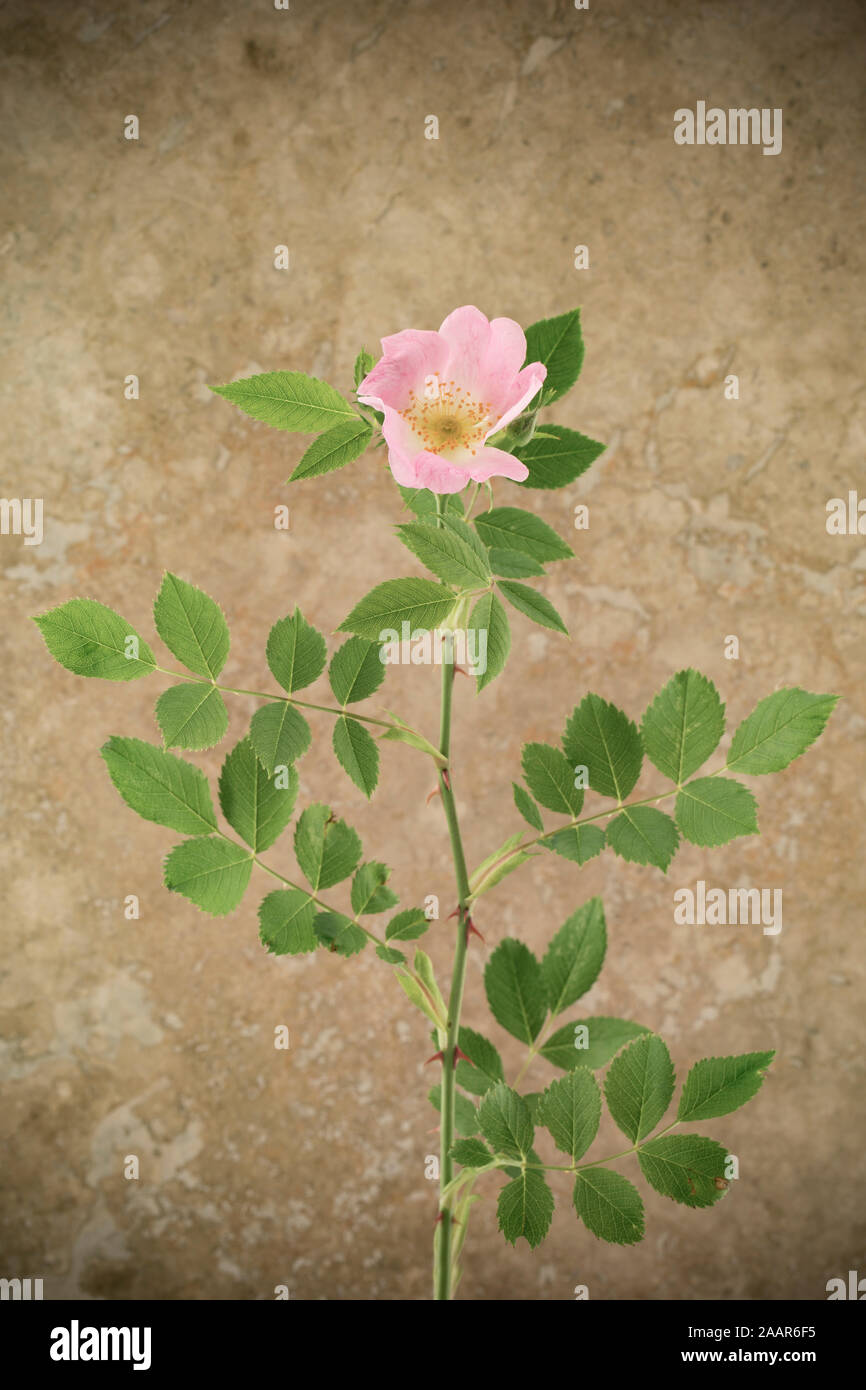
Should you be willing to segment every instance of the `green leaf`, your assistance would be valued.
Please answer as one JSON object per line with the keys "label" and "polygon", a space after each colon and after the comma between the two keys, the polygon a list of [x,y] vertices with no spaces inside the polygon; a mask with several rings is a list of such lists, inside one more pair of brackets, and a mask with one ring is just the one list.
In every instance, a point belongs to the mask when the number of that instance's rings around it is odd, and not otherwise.
{"label": "green leaf", "polygon": [[605,1096],[612,1117],[620,1129],[636,1144],[645,1138],[663,1118],[673,1096],[675,1081],[673,1065],[667,1048],[662,1039],[653,1034],[646,1034],[630,1044],[614,1058],[606,1075]]}
{"label": "green leaf", "polygon": [[728,1185],[725,1176],[727,1153],[724,1147],[711,1139],[692,1134],[662,1136],[650,1141],[638,1150],[638,1159],[642,1173],[653,1188],[663,1195],[692,1208],[710,1207],[724,1196]]}
{"label": "green leaf", "polygon": [[740,836],[758,833],[755,798],[749,789],[735,780],[712,776],[691,781],[677,793],[675,813],[677,825],[684,837],[692,843],[704,847],[719,846]]}
{"label": "green leaf", "polygon": [[316,914],[313,925],[317,939],[331,951],[347,958],[357,954],[365,948],[368,938],[362,929],[342,913],[330,911],[323,911]]}
{"label": "green leaf", "polygon": [[497,582],[497,586],[515,608],[540,626],[550,628],[568,635],[568,629],[557,611],[548,599],[530,587],[515,581],[502,580]]}
{"label": "green leaf", "polygon": [[166,573],[154,604],[154,618],[158,633],[173,655],[195,674],[215,680],[222,670],[229,652],[230,640],[228,627],[220,606],[204,592],[173,574]]}
{"label": "green leaf", "polygon": [[354,363],[353,375],[354,385],[357,390],[364,378],[368,375],[375,363],[375,359],[366,349],[362,348],[359,352]]}
{"label": "green leaf", "polygon": [[335,389],[317,379],[298,372],[274,371],[209,388],[238,406],[246,414],[275,428],[293,432],[318,432],[357,418],[354,410]]}
{"label": "green leaf", "polygon": [[502,604],[492,591],[481,596],[472,611],[467,627],[467,632],[487,632],[486,658],[486,669],[477,675],[477,693],[481,692],[504,668],[510,649],[511,637],[507,614]]}
{"label": "green leaf", "polygon": [[351,888],[351,905],[355,916],[377,914],[385,911],[397,904],[398,898],[386,885],[391,873],[390,869],[382,862],[371,861],[361,865],[355,873]]}
{"label": "green leaf", "polygon": [[447,583],[463,589],[476,588],[490,581],[490,570],[485,558],[480,557],[459,535],[446,526],[434,527],[418,521],[397,526],[397,534],[405,546],[435,575]]}
{"label": "green leaf", "polygon": [[[418,516],[436,519],[437,515],[437,495],[425,488],[411,488],[399,486],[399,491],[406,506]],[[443,500],[446,514],[463,515],[464,509],[462,501],[459,494],[455,493],[446,495]]]}
{"label": "green leaf", "polygon": [[539,831],[543,831],[543,822],[536,803],[523,787],[513,781],[512,786],[515,805],[517,809],[530,826]]}
{"label": "green leaf", "polygon": [[531,557],[519,551],[509,551],[495,547],[490,549],[488,553],[491,570],[493,574],[507,578],[519,579],[539,576],[545,573],[543,565]]}
{"label": "green leaf", "polygon": [[339,469],[358,458],[367,448],[372,437],[372,427],[361,418],[355,416],[332,427],[318,437],[308,448],[290,476],[289,482],[322,475]]}
{"label": "green leaf", "polygon": [[76,598],[34,617],[49,652],[65,669],[79,675],[121,681],[130,681],[150,673],[155,667],[155,658],[150,648],[130,625],[117,613],[94,600]]}
{"label": "green leaf", "polygon": [[[423,518],[428,525],[441,525],[462,541],[474,554],[479,565],[483,568],[486,578],[490,579],[489,558],[488,550],[473,527],[462,516],[462,507],[457,511],[446,506],[442,513]],[[449,496],[459,498],[459,494],[451,494]]]}
{"label": "green leaf", "polygon": [[458,1047],[471,1061],[459,1060],[456,1069],[456,1081],[466,1090],[477,1095],[484,1095],[492,1086],[505,1081],[505,1075],[502,1061],[499,1052],[491,1042],[482,1035],[462,1025],[458,1037]]}
{"label": "green leaf", "polygon": [[625,809],[608,824],[606,832],[607,842],[616,853],[625,860],[640,864],[652,864],[665,872],[678,847],[679,836],[675,823],[667,814],[649,806],[638,806]]}
{"label": "green leaf", "polygon": [[[649,1032],[647,1028],[626,1020],[601,1016],[594,1016],[566,1024],[551,1035],[540,1049],[540,1054],[557,1067],[569,1071],[579,1066],[595,1071],[606,1065],[625,1044],[634,1038]],[[583,1046],[584,1037],[582,1033],[578,1036],[578,1029],[585,1029],[587,1046]]]}
{"label": "green leaf", "polygon": [[573,551],[549,525],[533,512],[517,507],[501,507],[479,514],[475,519],[476,530],[487,547],[507,551],[516,551],[527,555],[539,562],[544,562],[573,557]]}
{"label": "green leaf", "polygon": [[595,1166],[579,1171],[576,1176],[573,1198],[577,1214],[591,1232],[599,1238],[613,1244],[628,1245],[640,1242],[644,1235],[644,1210],[639,1192],[627,1179],[617,1172],[601,1167]]}
{"label": "green leaf", "polygon": [[[456,1091],[455,1096],[455,1128],[457,1133],[466,1137],[475,1136],[478,1132],[478,1118],[476,1108],[468,1098]],[[437,1111],[441,1112],[441,1084],[436,1084],[427,1095],[430,1102]]]}
{"label": "green leaf", "polygon": [[298,776],[294,767],[289,767],[288,773],[278,781],[265,773],[249,737],[244,737],[226,757],[219,778],[219,798],[222,811],[230,825],[255,852],[263,851],[272,846],[291,819],[298,791]]}
{"label": "green leaf", "polygon": [[311,733],[309,725],[300,712],[287,701],[276,701],[261,707],[252,717],[249,736],[258,757],[266,771],[273,773],[277,767],[292,765],[310,747]]}
{"label": "green leaf", "polygon": [[303,811],[296,825],[294,841],[295,854],[299,865],[313,890],[326,889],[346,878],[353,872],[361,856],[362,848],[358,835],[344,821],[333,819],[329,807],[321,803],[314,803]]}
{"label": "green leaf", "polygon": [[404,578],[384,581],[367,594],[340,625],[339,631],[350,631],[371,641],[381,641],[383,632],[394,631],[400,635],[402,622],[408,622],[411,629],[434,630],[454,607],[455,597],[451,590],[431,580],[420,578]]}
{"label": "green leaf", "polygon": [[771,1064],[775,1055],[774,1050],[730,1056],[709,1058],[699,1061],[690,1070],[681,1095],[677,1115],[682,1122],[701,1121],[731,1113],[752,1098],[762,1086],[766,1070]]}
{"label": "green leaf", "polygon": [[266,896],[259,906],[260,938],[270,953],[277,955],[310,953],[316,949],[318,941],[313,925],[315,906],[308,894],[298,889],[279,889]]}
{"label": "green leaf", "polygon": [[399,984],[411,1002],[426,1015],[436,1029],[444,1031],[447,1026],[447,1020],[444,1015],[438,1014],[434,1002],[425,992],[414,978],[406,972],[399,970],[395,974]]}
{"label": "green leaf", "polygon": [[644,714],[641,730],[645,750],[652,763],[665,775],[680,784],[698,770],[717,747],[725,728],[724,706],[713,683],[695,670],[687,669],[677,673],[655,698]]}
{"label": "green leaf", "polygon": [[568,918],[553,938],[541,963],[541,975],[551,1015],[555,1016],[565,1010],[592,987],[601,971],[606,951],[606,931],[603,905],[600,897],[595,896]]}
{"label": "green leaf", "polygon": [[584,349],[580,321],[580,308],[558,316],[538,321],[526,329],[527,354],[526,365],[539,361],[547,367],[547,376],[540,393],[540,404],[547,405],[560,398],[575,384],[580,372],[584,355]]}
{"label": "green leaf", "polygon": [[513,1245],[522,1236],[533,1250],[543,1241],[550,1227],[554,1209],[554,1196],[541,1171],[527,1168],[500,1190],[497,1204],[498,1226],[506,1240]]}
{"label": "green leaf", "polygon": [[529,469],[529,476],[519,484],[525,488],[556,489],[570,484],[586,471],[607,446],[575,431],[556,424],[545,424],[543,433],[536,434],[530,442],[514,451],[516,456]]}
{"label": "green leaf", "polygon": [[[501,1171],[511,1179],[518,1177],[522,1170],[522,1166],[517,1164],[502,1164]],[[540,1169],[543,1165],[542,1160],[534,1148],[531,1148],[525,1157],[527,1164]],[[537,1096],[530,1096],[521,1097],[531,1114],[530,1100],[534,1104]]]}
{"label": "green leaf", "polygon": [[329,667],[329,681],[335,698],[343,706],[368,698],[379,688],[385,678],[385,665],[381,659],[381,649],[379,645],[356,636],[350,636],[334,654]]}
{"label": "green leaf", "polygon": [[558,1150],[570,1156],[574,1163],[587,1152],[597,1133],[601,1115],[601,1092],[592,1072],[583,1066],[569,1072],[567,1076],[553,1082],[543,1093],[536,1110],[536,1122],[549,1129]]}
{"label": "green leaf", "polygon": [[537,1121],[537,1113],[543,1092],[524,1093],[523,1098],[529,1110],[534,1125]]}
{"label": "green leaf", "polygon": [[531,1044],[538,1034],[546,1017],[547,1003],[541,967],[528,947],[515,938],[505,938],[494,950],[485,968],[484,985],[491,1012],[504,1029],[522,1041]]}
{"label": "green leaf", "polygon": [[606,843],[604,831],[593,825],[585,825],[564,828],[546,836],[542,843],[546,847],[565,858],[582,865],[602,851]]}
{"label": "green leaf", "polygon": [[584,797],[583,789],[574,786],[574,774],[568,761],[560,750],[544,743],[536,742],[524,745],[522,752],[522,768],[526,782],[538,802],[549,810],[576,817],[581,809]]}
{"label": "green leaf", "polygon": [[523,1099],[503,1082],[491,1088],[482,1099],[477,1112],[477,1119],[481,1132],[496,1152],[512,1158],[527,1159],[532,1148],[534,1131],[528,1108]]}
{"label": "green leaf", "polygon": [[376,955],[388,964],[405,964],[407,959],[404,953],[398,950],[379,944],[376,948]]}
{"label": "green leaf", "polygon": [[369,800],[377,784],[379,772],[379,755],[377,746],[367,729],[356,720],[343,715],[336,720],[333,732],[333,749],[338,760],[351,779]]}
{"label": "green leaf", "polygon": [[111,780],[125,802],[142,817],[185,834],[206,835],[218,827],[206,776],[202,771],[177,756],[137,739],[112,736],[101,749]]}
{"label": "green leaf", "polygon": [[594,694],[588,694],[574,710],[567,723],[563,739],[564,752],[572,767],[586,765],[590,787],[602,795],[614,797],[621,802],[632,791],[640,775],[643,753],[640,735],[636,726],[621,710]]}
{"label": "green leaf", "polygon": [[159,696],[156,705],[156,718],[166,746],[197,750],[209,748],[220,742],[228,729],[228,714],[222,694],[210,684],[185,683],[170,687]]}
{"label": "green leaf", "polygon": [[405,941],[417,939],[426,933],[429,928],[429,922],[422,909],[413,908],[402,911],[394,916],[387,925],[385,935],[387,941]]}
{"label": "green leaf", "polygon": [[171,891],[179,892],[208,913],[219,916],[233,911],[239,905],[249,881],[253,862],[252,853],[245,847],[215,836],[199,837],[178,844],[167,856],[164,867],[164,882]]}
{"label": "green leaf", "polygon": [[267,642],[266,654],[269,667],[275,678],[285,690],[291,693],[306,687],[316,680],[324,669],[327,657],[326,643],[322,634],[304,619],[297,606],[293,615],[280,619],[271,629]]}
{"label": "green leaf", "polygon": [[457,1141],[450,1150],[450,1154],[453,1160],[464,1167],[480,1168],[486,1166],[491,1162],[493,1157],[485,1144],[478,1138],[468,1138]]}
{"label": "green leaf", "polygon": [[778,691],[761,701],[735,732],[726,768],[745,774],[765,774],[783,769],[803,753],[821,734],[839,697],[835,695],[812,694],[794,686]]}

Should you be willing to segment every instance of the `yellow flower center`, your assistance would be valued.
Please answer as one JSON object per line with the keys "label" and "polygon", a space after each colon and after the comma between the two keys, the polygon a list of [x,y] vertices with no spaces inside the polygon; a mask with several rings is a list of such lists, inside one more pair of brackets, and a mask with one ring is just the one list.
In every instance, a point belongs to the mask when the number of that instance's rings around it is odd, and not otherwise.
{"label": "yellow flower center", "polygon": [[476,455],[483,444],[491,423],[491,403],[475,400],[469,393],[453,381],[441,381],[434,377],[429,379],[422,395],[410,390],[410,404],[401,413],[426,450],[449,458],[455,453]]}

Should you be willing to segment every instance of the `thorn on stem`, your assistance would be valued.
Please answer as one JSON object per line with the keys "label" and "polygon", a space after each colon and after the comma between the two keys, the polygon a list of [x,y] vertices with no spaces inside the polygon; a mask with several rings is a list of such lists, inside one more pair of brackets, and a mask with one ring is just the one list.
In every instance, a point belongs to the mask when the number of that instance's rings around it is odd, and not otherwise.
{"label": "thorn on stem", "polygon": [[[452,1057],[452,1067],[456,1067],[458,1060],[461,1059],[468,1061],[472,1061],[455,1044],[454,1054]],[[425,1065],[438,1060],[444,1064],[445,1059],[443,1051],[440,1050],[427,1059]]]}
{"label": "thorn on stem", "polygon": [[440,795],[440,789],[437,785],[429,794],[426,799],[426,803],[425,804],[429,805],[431,801],[435,796]]}
{"label": "thorn on stem", "polygon": [[446,788],[451,792],[451,786],[449,772],[447,768],[443,768],[441,771],[442,780]]}
{"label": "thorn on stem", "polygon": [[473,934],[479,938],[484,943],[485,939],[478,929],[475,926],[471,916],[467,916],[466,920],[467,934],[467,940]]}

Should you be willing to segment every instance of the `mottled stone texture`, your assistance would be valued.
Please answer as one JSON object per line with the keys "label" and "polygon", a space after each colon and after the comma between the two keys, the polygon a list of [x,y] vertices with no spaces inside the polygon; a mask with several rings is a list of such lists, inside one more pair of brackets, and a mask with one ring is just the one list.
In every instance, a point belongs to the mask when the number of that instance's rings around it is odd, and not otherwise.
{"label": "mottled stone texture", "polygon": [[[864,541],[825,533],[825,501],[864,484],[862,265],[863,9],[857,4],[593,1],[588,12],[555,2],[319,3],[43,3],[13,0],[0,15],[4,142],[3,495],[45,497],[44,544],[2,536],[4,713],[3,1200],[1,1274],[44,1276],[49,1297],[269,1298],[281,1282],[299,1299],[425,1299],[436,1200],[423,1163],[434,1147],[428,1034],[374,955],[272,960],[257,942],[256,903],[271,884],[263,875],[234,916],[211,920],[161,886],[161,859],[176,837],[122,808],[97,753],[111,732],[154,739],[153,702],[165,678],[128,686],[80,681],[50,662],[28,615],[80,593],[119,608],[145,635],[162,570],[173,569],[219,597],[232,626],[228,684],[260,687],[268,626],[296,603],[328,634],[374,582],[418,569],[391,533],[397,498],[378,453],[320,482],[285,486],[305,441],[256,425],[206,390],[207,383],[278,366],[313,371],[347,388],[357,348],[406,325],[432,327],[461,302],[526,322],[582,303],[588,352],[581,382],[554,417],[610,443],[601,461],[571,490],[515,496],[576,542],[577,560],[556,566],[546,590],[570,622],[570,642],[516,617],[510,670],[476,701],[468,681],[457,684],[454,782],[473,862],[518,826],[509,790],[524,739],[555,739],[576,699],[593,688],[638,715],[672,670],[693,663],[719,683],[733,724],[779,684],[838,691],[844,698],[823,741],[784,774],[758,780],[763,834],[712,852],[682,849],[668,877],[605,856],[583,870],[545,856],[489,896],[477,913],[487,947],[472,946],[465,1021],[486,1027],[482,967],[497,940],[518,933],[536,949],[588,894],[603,893],[609,924],[609,961],[586,1010],[635,1017],[665,1034],[681,1075],[695,1057],[775,1046],[779,1057],[759,1098],[737,1115],[700,1126],[739,1155],[741,1180],[717,1209],[693,1213],[650,1193],[647,1240],[634,1250],[604,1247],[577,1226],[563,1181],[551,1239],[537,1253],[505,1247],[496,1229],[493,1182],[475,1210],[461,1298],[570,1299],[578,1282],[596,1298],[822,1298],[827,1278],[866,1265],[862,1202],[863,638]],[[362,830],[368,855],[387,858],[404,904],[438,892],[446,911],[427,940],[444,976],[453,932],[447,839],[429,768],[412,750],[383,744],[381,788],[369,807],[334,763],[325,715],[301,769],[302,798],[327,800]],[[674,926],[672,891],[696,881],[784,888],[783,933]],[[675,146],[673,111],[696,102],[784,109],[784,151]],[[385,703],[435,733],[436,676],[417,667],[390,674]],[[230,739],[241,736],[256,701],[232,702]],[[291,533],[273,530],[273,507],[289,501]],[[590,504],[589,532],[570,529],[578,501]],[[123,1180],[123,1157],[140,1157],[141,1181]],[[123,897],[140,895],[141,920],[124,920]],[[141,400],[123,400],[128,373],[141,376]],[[276,244],[290,246],[290,271],[272,268]],[[273,1050],[278,1023],[291,1028],[291,1051]],[[573,269],[575,244],[589,245],[590,270]],[[724,400],[723,378],[739,375],[740,401]],[[140,117],[140,141],[122,139],[128,113]],[[723,658],[726,635],[740,637],[740,661]],[[424,140],[426,115],[439,116],[439,142]],[[523,1049],[503,1041],[510,1076]],[[193,758],[214,774],[219,751]],[[600,1143],[621,1147],[608,1121]]]}

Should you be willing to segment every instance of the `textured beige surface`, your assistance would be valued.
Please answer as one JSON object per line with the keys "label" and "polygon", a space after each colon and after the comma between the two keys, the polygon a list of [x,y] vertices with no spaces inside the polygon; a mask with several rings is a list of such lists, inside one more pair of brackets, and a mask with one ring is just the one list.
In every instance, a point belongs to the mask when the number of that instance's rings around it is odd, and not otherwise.
{"label": "textured beige surface", "polygon": [[[516,618],[509,672],[479,699],[458,683],[454,778],[473,862],[517,826],[509,791],[525,738],[556,738],[575,700],[593,688],[637,714],[674,669],[692,663],[717,680],[734,723],[778,684],[843,694],[829,731],[802,763],[758,785],[763,834],[712,853],[684,848],[668,877],[605,856],[584,870],[544,858],[489,896],[477,916],[488,947],[472,946],[465,1021],[485,1028],[481,969],[492,945],[512,932],[538,949],[590,893],[603,893],[610,928],[608,962],[588,1008],[638,1018],[667,1037],[680,1071],[698,1056],[776,1046],[780,1054],[761,1096],[741,1113],[703,1126],[739,1155],[742,1179],[719,1208],[692,1213],[650,1193],[646,1243],[630,1251],[601,1246],[577,1227],[563,1182],[551,1239],[536,1253],[506,1248],[495,1229],[494,1184],[473,1218],[463,1298],[568,1299],[579,1282],[596,1298],[823,1298],[826,1279],[866,1265],[863,1217],[863,539],[825,534],[825,501],[864,484],[862,261],[862,8],[854,3],[652,4],[594,0],[586,13],[562,3],[311,3],[49,4],[15,0],[0,12],[4,141],[3,495],[45,497],[44,544],[0,537],[3,578],[3,1199],[0,1274],[44,1276],[47,1297],[269,1298],[282,1282],[295,1298],[426,1298],[435,1200],[423,1163],[433,1149],[428,1036],[376,958],[271,960],[257,943],[256,892],[228,919],[211,920],[161,886],[161,860],[173,837],[120,805],[97,754],[110,732],[153,738],[157,680],[124,687],[76,679],[50,662],[28,615],[80,593],[117,607],[146,635],[162,569],[175,569],[219,598],[233,630],[227,683],[259,686],[269,624],[296,603],[328,633],[374,582],[415,568],[389,531],[396,499],[378,455],[291,493],[283,483],[304,442],[253,424],[208,392],[204,384],[279,366],[312,371],[346,387],[357,348],[404,326],[432,327],[461,302],[525,322],[582,303],[588,354],[580,385],[554,417],[610,443],[601,461],[573,490],[519,495],[566,535],[576,501],[588,501],[592,524],[546,588],[571,625],[571,643]],[[451,905],[446,831],[421,757],[383,745],[381,789],[369,808],[333,763],[325,715],[301,769],[302,798],[325,799],[362,829],[367,854],[387,858],[404,904],[433,892]],[[784,931],[675,927],[671,893],[700,879],[784,888]],[[784,149],[676,147],[672,111],[697,102],[783,108]],[[429,669],[391,673],[386,702],[434,733],[438,684]],[[453,927],[441,921],[427,939],[444,974]],[[232,702],[230,737],[240,737],[256,702]],[[273,531],[273,507],[291,501],[291,534]],[[141,1181],[122,1179],[127,1153],[141,1156]],[[126,374],[141,376],[141,400],[122,399]],[[740,401],[723,399],[725,373],[740,375]],[[272,1048],[276,1024],[290,1026],[291,1052]],[[290,272],[272,269],[276,244],[290,246]],[[124,921],[122,902],[140,894],[141,921]],[[590,246],[591,269],[572,268],[575,244]],[[127,113],[141,120],[138,143],[121,138]],[[740,636],[740,661],[723,659],[725,635]],[[423,139],[426,115],[439,116],[439,142]],[[510,1075],[522,1049],[503,1042]],[[220,752],[195,757],[212,773]]]}

